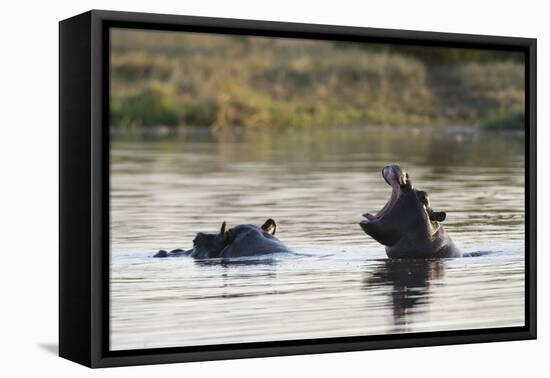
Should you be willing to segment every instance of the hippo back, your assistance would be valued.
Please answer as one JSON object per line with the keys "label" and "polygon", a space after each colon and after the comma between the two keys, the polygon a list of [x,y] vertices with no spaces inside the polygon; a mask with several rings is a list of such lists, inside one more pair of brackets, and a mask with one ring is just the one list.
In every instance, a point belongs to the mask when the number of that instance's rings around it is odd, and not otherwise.
{"label": "hippo back", "polygon": [[282,252],[291,252],[288,248],[274,236],[254,225],[241,225],[231,229],[232,235],[232,242],[222,250],[219,257],[226,258],[256,256],[261,255]]}

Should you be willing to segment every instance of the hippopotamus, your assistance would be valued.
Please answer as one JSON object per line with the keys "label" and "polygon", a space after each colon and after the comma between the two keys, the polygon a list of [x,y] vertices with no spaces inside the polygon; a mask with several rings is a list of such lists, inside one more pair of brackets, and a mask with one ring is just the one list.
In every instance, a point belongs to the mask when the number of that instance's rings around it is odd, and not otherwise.
{"label": "hippopotamus", "polygon": [[446,212],[437,212],[432,209],[428,196],[425,191],[415,189],[408,174],[398,165],[388,165],[382,169],[382,177],[393,188],[390,198],[384,207],[375,215],[368,213],[363,214],[366,220],[361,221],[360,225],[364,232],[383,245],[389,258],[442,258],[459,257],[462,255],[441,224],[446,218]]}
{"label": "hippopotamus", "polygon": [[188,250],[176,249],[169,252],[161,250],[152,257],[190,256],[198,259],[221,258],[249,257],[281,252],[292,252],[285,245],[274,236],[277,229],[277,225],[273,219],[267,219],[261,227],[249,224],[238,225],[227,230],[226,221],[222,223],[219,233],[197,233],[193,241],[193,248]]}

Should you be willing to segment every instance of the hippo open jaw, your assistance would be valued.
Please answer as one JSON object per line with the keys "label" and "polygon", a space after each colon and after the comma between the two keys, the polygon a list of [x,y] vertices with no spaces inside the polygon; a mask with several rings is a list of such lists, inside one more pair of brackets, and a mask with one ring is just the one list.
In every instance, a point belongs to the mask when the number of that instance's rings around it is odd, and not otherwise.
{"label": "hippo open jaw", "polygon": [[398,185],[396,186],[392,185],[392,190],[391,195],[388,201],[380,211],[374,215],[368,212],[362,215],[364,217],[369,221],[378,221],[382,219],[394,206],[397,202],[398,198],[400,194],[400,189]]}
{"label": "hippo open jaw", "polygon": [[397,172],[393,165],[383,168],[382,175],[385,181],[392,187],[392,191],[390,197],[388,201],[380,211],[375,215],[367,212],[361,216],[365,217],[369,222],[380,221],[395,205],[401,193],[401,186],[407,184],[407,179],[406,174],[399,169]]}

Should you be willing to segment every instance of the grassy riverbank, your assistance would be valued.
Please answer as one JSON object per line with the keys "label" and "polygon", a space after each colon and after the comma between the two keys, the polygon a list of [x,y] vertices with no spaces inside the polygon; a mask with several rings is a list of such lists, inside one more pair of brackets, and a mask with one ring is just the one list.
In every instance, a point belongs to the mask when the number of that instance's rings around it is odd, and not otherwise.
{"label": "grassy riverbank", "polygon": [[268,127],[315,127],[362,124],[421,125],[457,124],[516,128],[522,126],[524,77],[522,59],[513,53],[488,53],[483,51],[435,48],[400,48],[379,45],[246,37],[115,30],[112,34],[111,79],[111,125],[118,127],[195,125],[221,128],[238,126],[263,128]]}

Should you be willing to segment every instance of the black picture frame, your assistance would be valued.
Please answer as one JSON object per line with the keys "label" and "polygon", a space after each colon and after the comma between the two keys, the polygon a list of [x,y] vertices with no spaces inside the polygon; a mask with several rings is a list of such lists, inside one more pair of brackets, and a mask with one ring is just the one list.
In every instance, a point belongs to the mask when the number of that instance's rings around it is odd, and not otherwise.
{"label": "black picture frame", "polygon": [[[532,339],[536,338],[536,63],[536,39],[479,35],[458,34],[246,20],[93,10],[59,22],[59,186],[59,356],[90,367],[101,367],[257,357],[427,346]],[[449,47],[463,47],[520,51],[525,53],[525,122],[526,128],[525,217],[525,326],[518,327],[335,338],[304,340],[114,351],[108,349],[109,327],[109,151],[108,32],[110,27],[290,37],[346,41],[391,43]]]}

